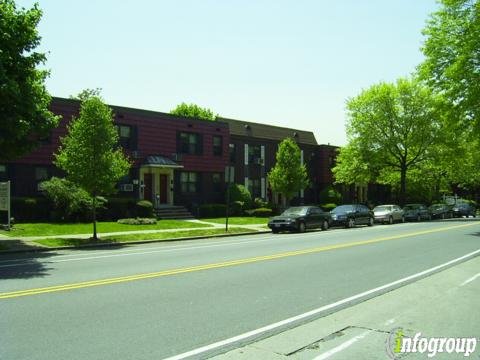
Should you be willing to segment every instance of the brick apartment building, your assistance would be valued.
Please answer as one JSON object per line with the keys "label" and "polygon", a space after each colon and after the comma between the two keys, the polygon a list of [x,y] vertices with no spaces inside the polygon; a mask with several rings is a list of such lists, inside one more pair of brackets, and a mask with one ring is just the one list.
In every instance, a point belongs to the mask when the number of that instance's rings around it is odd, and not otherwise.
{"label": "brick apartment building", "polygon": [[[318,145],[312,132],[224,118],[219,118],[214,122],[181,117],[159,112],[115,106],[111,106],[120,138],[120,143],[133,162],[130,173],[119,182],[116,196],[150,200],[157,207],[164,205],[182,205],[189,208],[204,203],[224,203],[226,173],[230,176],[230,181],[246,185],[253,196],[278,203],[282,202],[281,196],[272,192],[268,184],[268,173],[274,165],[278,144],[287,137],[294,139],[301,149],[301,161],[307,165],[311,186],[298,194],[296,201],[300,203],[318,203],[318,192],[333,182],[331,169],[334,164],[337,147],[328,145]],[[60,138],[67,134],[67,124],[79,114],[80,104],[78,100],[53,97],[51,105],[52,112],[61,116],[60,124],[40,146],[29,154],[9,163],[0,164],[0,181],[12,180],[12,197],[32,197],[41,195],[39,183],[53,176],[63,176],[62,172],[53,165],[54,155],[60,144]]]}

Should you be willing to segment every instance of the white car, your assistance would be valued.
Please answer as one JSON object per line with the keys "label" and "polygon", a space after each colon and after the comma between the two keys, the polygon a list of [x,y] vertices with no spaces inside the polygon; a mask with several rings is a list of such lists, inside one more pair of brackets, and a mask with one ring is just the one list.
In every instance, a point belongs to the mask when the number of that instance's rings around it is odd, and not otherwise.
{"label": "white car", "polygon": [[405,222],[404,211],[400,206],[396,205],[378,205],[373,210],[374,214],[374,218],[376,222],[392,224],[395,222]]}

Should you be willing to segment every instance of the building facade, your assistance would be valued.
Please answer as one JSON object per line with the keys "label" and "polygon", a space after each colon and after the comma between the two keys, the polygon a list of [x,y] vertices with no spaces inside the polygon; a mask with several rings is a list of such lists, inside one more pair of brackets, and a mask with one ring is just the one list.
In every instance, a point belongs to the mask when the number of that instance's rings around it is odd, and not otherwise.
{"label": "building facade", "polygon": [[[129,174],[119,181],[117,197],[126,197],[149,200],[157,207],[172,205],[182,205],[191,209],[203,203],[224,203],[225,180],[247,186],[253,198],[259,198],[279,204],[284,204],[282,197],[271,190],[268,180],[268,173],[275,164],[276,153],[280,142],[287,137],[293,138],[301,149],[301,160],[307,167],[310,185],[299,193],[293,203],[318,203],[318,193],[333,182],[332,169],[338,147],[318,144],[312,132],[219,117],[215,122],[181,117],[159,112],[110,105],[114,114],[114,122],[118,131],[120,144],[133,163]],[[60,116],[61,120],[58,127],[52,130],[49,138],[44,140],[41,145],[29,154],[10,163],[0,164],[0,181],[12,180],[12,197],[30,197],[41,196],[40,183],[54,176],[63,177],[63,172],[54,166],[54,153],[58,151],[61,137],[66,136],[68,123],[79,114],[80,104],[78,100],[54,97],[51,104],[51,111]]]}

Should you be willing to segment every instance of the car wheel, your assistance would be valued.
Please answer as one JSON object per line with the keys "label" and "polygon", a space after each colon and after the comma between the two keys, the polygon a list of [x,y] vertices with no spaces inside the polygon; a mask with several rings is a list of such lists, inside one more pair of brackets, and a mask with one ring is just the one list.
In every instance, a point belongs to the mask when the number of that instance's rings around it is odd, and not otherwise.
{"label": "car wheel", "polygon": [[419,215],[417,215],[416,221],[419,222],[421,221],[421,216]]}
{"label": "car wheel", "polygon": [[298,230],[301,234],[302,233],[306,231],[306,227],[304,222],[300,222],[298,226]]}
{"label": "car wheel", "polygon": [[279,233],[279,230],[277,229],[272,229],[272,233],[275,234]]}
{"label": "car wheel", "polygon": [[328,230],[329,226],[329,224],[327,220],[324,220],[322,224],[322,230]]}
{"label": "car wheel", "polygon": [[394,217],[390,216],[388,222],[390,225],[393,224],[393,218]]}
{"label": "car wheel", "polygon": [[368,222],[367,225],[369,226],[373,226],[374,224],[374,219],[371,217],[370,217]]}
{"label": "car wheel", "polygon": [[353,228],[355,225],[355,220],[354,218],[350,218],[347,220],[346,227],[349,228]]}

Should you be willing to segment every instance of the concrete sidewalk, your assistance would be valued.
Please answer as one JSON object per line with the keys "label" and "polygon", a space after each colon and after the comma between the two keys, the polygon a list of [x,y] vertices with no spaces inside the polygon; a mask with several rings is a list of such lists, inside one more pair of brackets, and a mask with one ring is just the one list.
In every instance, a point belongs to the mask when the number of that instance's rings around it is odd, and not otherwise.
{"label": "concrete sidewalk", "polygon": [[[414,337],[416,333],[421,332],[421,337],[446,337],[477,338],[476,350],[468,357],[472,359],[480,359],[480,256],[423,279],[327,316],[267,338],[236,349],[213,358],[218,360],[235,359],[314,359],[318,360],[331,359],[389,359],[387,352],[387,341],[393,329],[402,328],[406,337]],[[435,359],[455,359],[466,358],[461,354],[451,353],[436,353]],[[427,353],[417,353],[406,354],[407,359],[428,359]]]}

